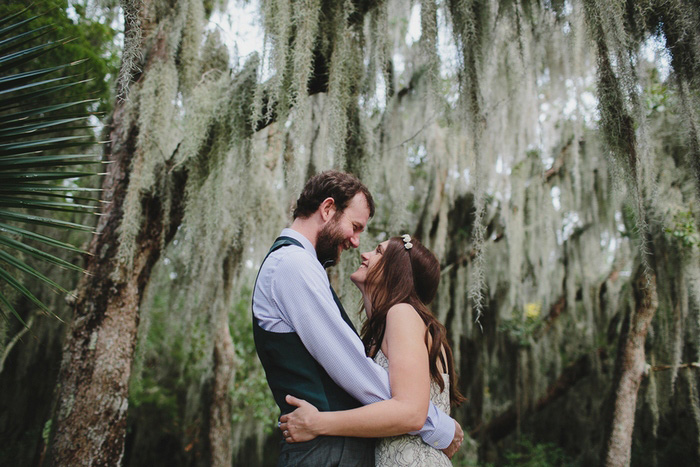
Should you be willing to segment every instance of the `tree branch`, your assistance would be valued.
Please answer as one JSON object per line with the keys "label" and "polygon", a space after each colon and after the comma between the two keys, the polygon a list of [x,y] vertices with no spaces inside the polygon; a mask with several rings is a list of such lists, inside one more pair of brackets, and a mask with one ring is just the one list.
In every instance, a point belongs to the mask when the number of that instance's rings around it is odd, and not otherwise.
{"label": "tree branch", "polygon": [[545,171],[544,175],[545,181],[549,182],[548,181],[555,176],[559,174],[564,166],[564,160],[567,153],[569,149],[572,145],[575,139],[572,136],[564,145],[559,152],[559,156],[555,159],[551,167]]}
{"label": "tree branch", "polygon": [[30,329],[33,324],[34,319],[36,315],[32,315],[27,324],[20,332],[16,334],[5,348],[3,352],[2,357],[0,360],[0,374],[2,374],[4,367],[5,362],[13,348]]}
{"label": "tree branch", "polygon": [[690,363],[680,364],[676,367],[672,365],[662,365],[650,366],[646,369],[645,376],[652,371],[662,371],[671,369],[675,368],[695,368],[700,369],[700,362],[692,362]]}
{"label": "tree branch", "polygon": [[[546,393],[535,402],[533,413],[539,412],[561,397],[579,381],[590,374],[592,368],[591,355],[585,354],[564,369],[555,382],[547,388]],[[489,439],[492,443],[504,438],[512,432],[517,426],[518,415],[515,406],[511,405],[506,411],[491,419],[487,425],[480,425],[470,431],[469,435],[473,438]],[[595,354],[600,358],[605,358],[605,349],[602,347],[595,350]]]}
{"label": "tree branch", "polygon": [[[468,251],[470,252],[464,254],[459,257],[453,262],[447,265],[441,266],[441,275],[445,274],[451,269],[456,266],[460,266],[465,264],[476,256],[476,250],[472,249]],[[499,232],[493,240],[492,239],[493,243],[497,243],[504,238],[504,234]]]}

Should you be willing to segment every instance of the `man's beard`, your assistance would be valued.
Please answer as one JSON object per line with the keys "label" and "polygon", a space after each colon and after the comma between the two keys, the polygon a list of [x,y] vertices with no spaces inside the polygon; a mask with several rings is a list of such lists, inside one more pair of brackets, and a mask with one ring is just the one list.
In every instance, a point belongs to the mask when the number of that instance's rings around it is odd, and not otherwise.
{"label": "man's beard", "polygon": [[345,241],[342,233],[339,228],[337,220],[333,219],[323,227],[319,233],[317,238],[316,247],[317,258],[324,268],[330,267],[338,262],[341,250],[341,246]]}

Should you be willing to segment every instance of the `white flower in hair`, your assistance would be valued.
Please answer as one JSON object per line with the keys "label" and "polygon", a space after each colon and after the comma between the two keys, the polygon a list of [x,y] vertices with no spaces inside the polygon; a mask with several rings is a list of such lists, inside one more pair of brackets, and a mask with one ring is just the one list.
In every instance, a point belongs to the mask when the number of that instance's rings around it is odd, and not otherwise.
{"label": "white flower in hair", "polygon": [[412,248],[413,244],[411,243],[411,239],[410,235],[406,234],[405,233],[402,237],[404,244],[404,246],[406,250],[410,250]]}

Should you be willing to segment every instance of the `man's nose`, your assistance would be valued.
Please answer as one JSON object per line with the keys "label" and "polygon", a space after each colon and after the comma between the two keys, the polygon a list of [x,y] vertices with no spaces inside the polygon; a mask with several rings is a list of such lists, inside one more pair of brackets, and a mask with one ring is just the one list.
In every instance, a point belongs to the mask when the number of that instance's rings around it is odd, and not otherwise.
{"label": "man's nose", "polygon": [[356,234],[349,238],[350,243],[353,248],[358,248],[359,246],[359,234]]}

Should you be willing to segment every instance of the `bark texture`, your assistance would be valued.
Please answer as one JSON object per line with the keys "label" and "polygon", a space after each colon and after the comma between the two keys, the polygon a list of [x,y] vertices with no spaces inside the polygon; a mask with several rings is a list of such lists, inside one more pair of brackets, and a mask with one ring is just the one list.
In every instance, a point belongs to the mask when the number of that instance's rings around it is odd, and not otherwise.
{"label": "bark texture", "polygon": [[[158,197],[149,195],[142,196],[143,216],[132,267],[118,266],[117,254],[124,202],[134,158],[137,151],[135,140],[139,130],[134,120],[126,117],[127,103],[121,102],[115,108],[110,134],[111,145],[107,159],[111,162],[103,186],[105,197],[108,201],[88,250],[91,254],[86,267],[87,273],[78,287],[78,293],[74,308],[74,317],[64,347],[58,382],[55,423],[49,463],[61,466],[94,465],[120,465],[123,456],[128,404],[128,387],[139,322],[139,305],[153,266],[159,258],[162,244],[173,236],[174,228],[165,229],[163,207]],[[150,64],[165,54],[165,39],[162,33],[149,57]],[[177,219],[180,205],[172,205],[167,218]]]}
{"label": "bark texture", "polygon": [[228,326],[228,314],[226,308],[221,306],[216,330],[214,348],[214,372],[211,404],[210,409],[210,423],[209,440],[212,458],[212,466],[230,466],[233,453],[232,439],[233,439],[231,422],[232,418],[233,401],[230,395],[233,385],[235,369],[234,364],[234,346]]}
{"label": "bark texture", "polygon": [[645,274],[640,266],[633,285],[634,289],[635,305],[630,317],[627,319],[620,338],[614,378],[613,407],[607,430],[602,465],[609,467],[630,466],[632,438],[639,386],[644,375],[646,362],[644,346],[650,323],[658,307],[656,276],[650,273]]}

